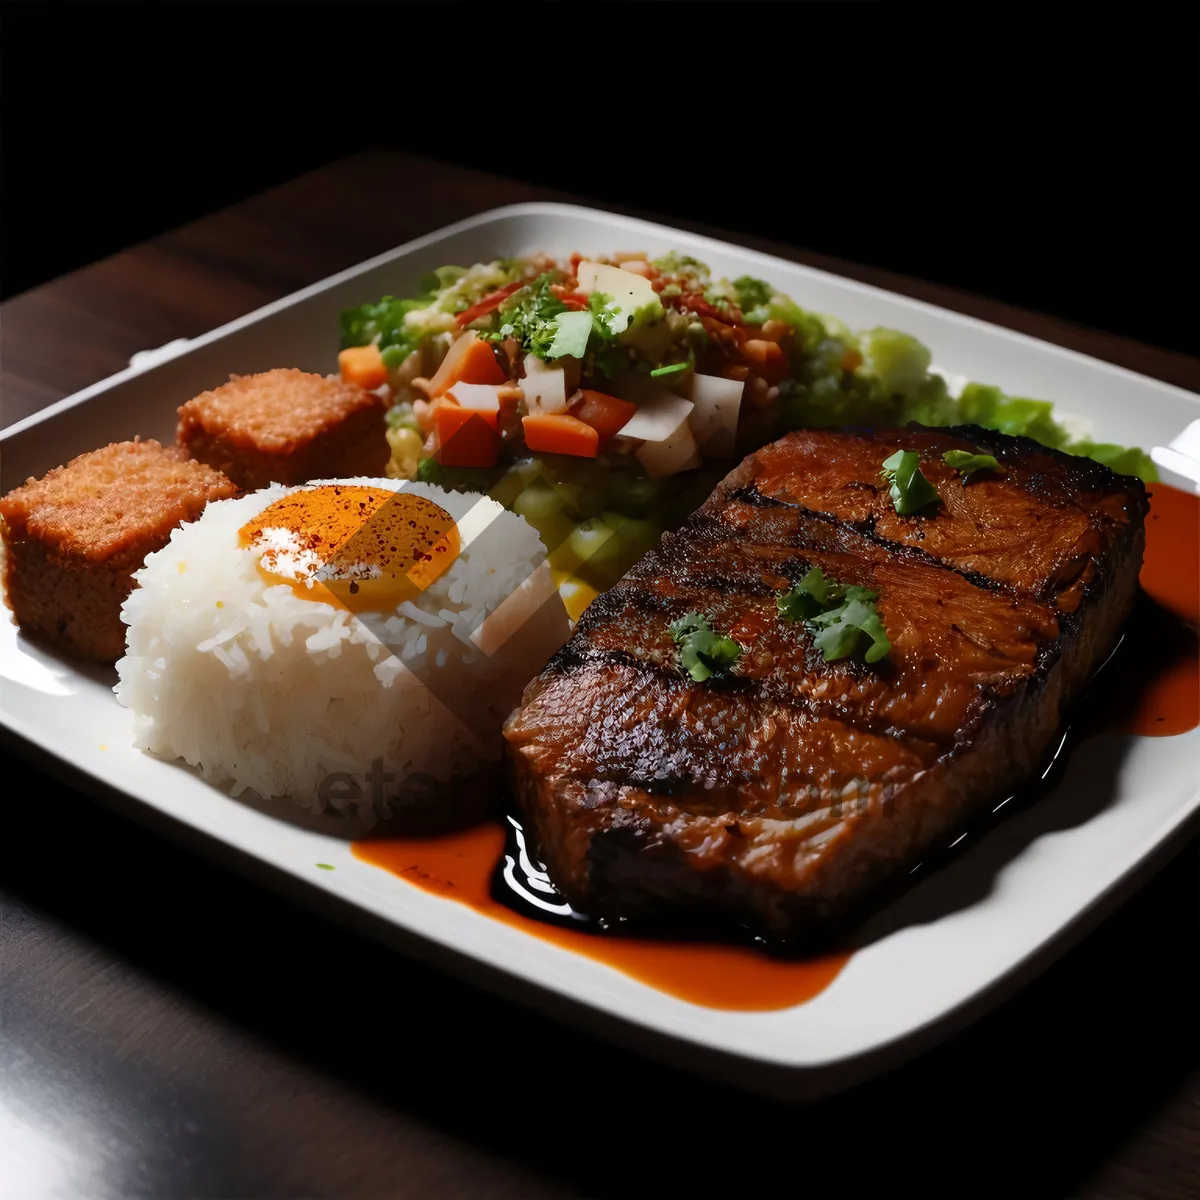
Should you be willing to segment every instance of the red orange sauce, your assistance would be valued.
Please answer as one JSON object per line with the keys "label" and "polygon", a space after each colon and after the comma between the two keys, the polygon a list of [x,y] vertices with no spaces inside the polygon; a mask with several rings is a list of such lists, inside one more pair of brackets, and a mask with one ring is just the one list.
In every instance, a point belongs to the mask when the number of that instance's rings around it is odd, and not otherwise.
{"label": "red orange sauce", "polygon": [[1127,633],[1112,680],[1101,683],[1110,710],[1098,714],[1100,720],[1093,728],[1095,732],[1123,732],[1146,736],[1173,736],[1200,726],[1200,639],[1196,633],[1200,620],[1200,496],[1162,485],[1153,485],[1146,529],[1146,549],[1140,580],[1142,590],[1155,605],[1148,612],[1136,613]]}
{"label": "red orange sauce", "polygon": [[802,961],[776,960],[749,947],[711,943],[676,942],[589,933],[550,925],[518,914],[491,897],[491,876],[504,850],[505,836],[500,824],[488,823],[456,833],[427,839],[393,838],[357,841],[352,847],[355,857],[385,869],[426,890],[465,903],[477,911],[541,939],[606,964],[663,991],[706,1007],[734,1010],[770,1010],[791,1007],[815,996],[833,981],[850,954],[837,953]]}
{"label": "red orange sauce", "polygon": [[[465,904],[491,918],[609,966],[658,989],[698,1005],[724,1010],[765,1011],[796,1006],[818,995],[837,977],[851,953],[835,953],[799,961],[773,958],[751,948],[725,944],[664,941],[588,933],[549,925],[516,913],[492,897],[490,881],[504,849],[505,835],[499,824],[489,823],[450,835],[428,838],[392,838],[355,842],[353,855],[428,891]],[[1154,629],[1141,629],[1136,618],[1114,668],[1112,696],[1126,698],[1119,711],[1107,711],[1088,732],[1123,732],[1152,737],[1184,733],[1200,724],[1200,656],[1195,627],[1200,621],[1200,498],[1160,484],[1152,489],[1145,558],[1140,580],[1145,593],[1160,608],[1152,611]],[[1159,633],[1170,653],[1151,655],[1150,672],[1141,649],[1143,638]]]}

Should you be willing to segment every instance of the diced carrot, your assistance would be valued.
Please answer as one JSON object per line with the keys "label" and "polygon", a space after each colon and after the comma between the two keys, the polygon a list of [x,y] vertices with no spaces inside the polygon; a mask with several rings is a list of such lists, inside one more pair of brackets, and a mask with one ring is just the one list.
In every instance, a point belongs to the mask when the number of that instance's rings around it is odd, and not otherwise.
{"label": "diced carrot", "polygon": [[496,430],[496,414],[475,411],[441,400],[436,405],[434,415],[437,440],[436,460],[442,465],[456,467],[490,467],[496,464],[500,448],[500,437]]}
{"label": "diced carrot", "polygon": [[[437,424],[437,415],[444,407],[468,413],[478,413],[490,427],[496,428],[498,414],[497,410],[483,410],[461,405],[453,393],[447,393],[431,402],[435,429]],[[452,424],[465,422],[465,418],[458,416],[452,416],[447,418]]]}
{"label": "diced carrot", "polygon": [[856,371],[862,364],[864,360],[862,353],[852,348],[846,350],[841,359],[841,365],[844,371],[851,372]]}
{"label": "diced carrot", "polygon": [[383,362],[379,348],[374,343],[363,346],[351,347],[341,350],[338,356],[340,375],[344,382],[358,385],[368,390],[375,390],[387,381],[387,370]]}
{"label": "diced carrot", "polygon": [[572,407],[571,411],[574,416],[597,431],[601,446],[611,440],[638,410],[635,404],[598,391],[585,389],[580,392],[580,398]]}
{"label": "diced carrot", "polygon": [[516,281],[494,291],[485,296],[473,306],[465,310],[457,316],[456,321],[461,328],[466,326],[500,307],[504,300],[525,285],[525,281]]}
{"label": "diced carrot", "polygon": [[759,338],[751,338],[744,342],[742,348],[744,355],[753,362],[758,373],[773,383],[778,383],[787,375],[788,367],[786,354],[778,343]]}
{"label": "diced carrot", "polygon": [[429,382],[429,395],[437,397],[458,382],[477,384],[503,384],[507,378],[496,359],[490,343],[480,339],[473,330],[457,338],[451,346],[440,366]]}
{"label": "diced carrot", "polygon": [[536,414],[525,416],[522,421],[525,442],[528,449],[535,452],[555,453],[580,457],[596,457],[599,446],[599,435],[596,429],[570,414],[554,414]]}

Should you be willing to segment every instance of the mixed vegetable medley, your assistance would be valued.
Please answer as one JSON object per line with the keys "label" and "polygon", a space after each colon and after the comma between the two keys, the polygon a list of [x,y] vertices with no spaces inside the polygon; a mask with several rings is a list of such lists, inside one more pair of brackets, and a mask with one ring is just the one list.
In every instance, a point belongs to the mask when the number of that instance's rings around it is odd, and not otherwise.
{"label": "mixed vegetable medley", "polygon": [[[403,299],[389,296],[341,314],[341,375],[389,397],[390,474],[487,492],[537,526],[561,571],[601,588],[610,584],[667,528],[696,507],[736,459],[793,428],[973,423],[1096,459],[1119,472],[1154,480],[1154,467],[1143,451],[1073,439],[1045,401],[1008,396],[995,387],[970,382],[953,397],[920,341],[882,327],[856,334],[835,318],[807,312],[764,280],[714,278],[704,263],[676,253],[653,259],[639,253],[588,259],[576,254],[561,262],[544,255],[439,269],[423,281],[421,295]],[[892,490],[919,507],[921,477],[896,463]]]}

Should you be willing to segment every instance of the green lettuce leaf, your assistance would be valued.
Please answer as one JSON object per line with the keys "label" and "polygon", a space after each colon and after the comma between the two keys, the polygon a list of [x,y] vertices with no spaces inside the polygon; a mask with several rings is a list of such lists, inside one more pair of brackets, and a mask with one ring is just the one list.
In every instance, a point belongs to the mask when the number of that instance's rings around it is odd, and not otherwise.
{"label": "green lettuce leaf", "polygon": [[1158,478],[1156,466],[1148,454],[1136,447],[1126,448],[1116,444],[1096,443],[1089,440],[1081,440],[1063,447],[1067,453],[1088,457],[1108,467],[1117,474],[1137,476],[1147,483],[1157,482]]}
{"label": "green lettuce leaf", "polygon": [[567,356],[581,358],[585,355],[593,327],[593,314],[587,311],[568,311],[560,314],[554,320],[554,336],[544,356],[551,359]]}
{"label": "green lettuce leaf", "polygon": [[915,338],[895,330],[876,327],[863,335],[861,343],[864,360],[863,369],[877,378],[883,393],[914,397],[929,377],[929,369],[932,359],[930,351]]}

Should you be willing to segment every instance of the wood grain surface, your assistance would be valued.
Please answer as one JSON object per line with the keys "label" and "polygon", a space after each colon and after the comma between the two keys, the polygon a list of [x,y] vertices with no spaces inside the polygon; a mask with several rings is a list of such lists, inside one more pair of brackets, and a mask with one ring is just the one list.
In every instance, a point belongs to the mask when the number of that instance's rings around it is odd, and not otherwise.
{"label": "wood grain surface", "polygon": [[[0,1193],[6,1197],[514,1197],[665,1195],[1045,1195],[1192,1199],[1200,1176],[1200,849],[1194,839],[1126,905],[1030,987],[945,1045],[890,1075],[821,1104],[786,1106],[697,1081],[477,992],[275,897],[3,753],[6,826],[0,838]],[[574,199],[482,174],[388,152],[350,158],[0,305],[0,420],[5,425],[123,367],[132,353],[204,331],[369,256],[480,210],[527,199]],[[1199,391],[1200,365],[1193,359],[912,279],[734,235],[730,239],[956,309]]]}

